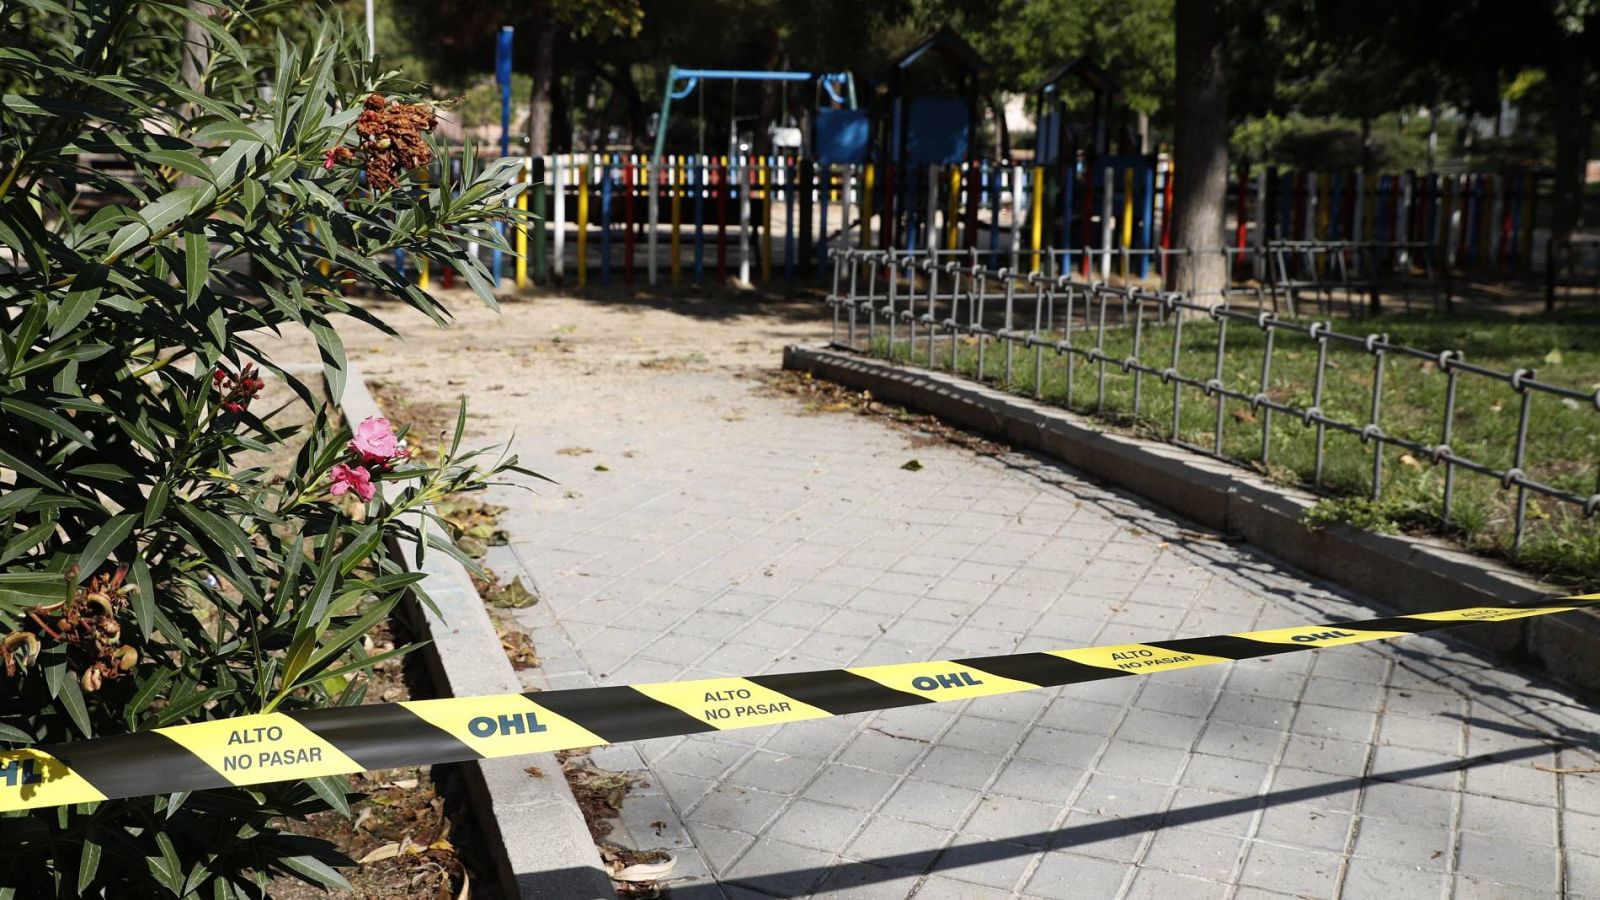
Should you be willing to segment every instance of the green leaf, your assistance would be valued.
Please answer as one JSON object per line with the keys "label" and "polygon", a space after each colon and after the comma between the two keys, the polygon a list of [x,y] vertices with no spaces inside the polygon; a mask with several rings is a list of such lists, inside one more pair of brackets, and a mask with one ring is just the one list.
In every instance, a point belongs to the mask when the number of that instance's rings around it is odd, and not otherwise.
{"label": "green leaf", "polygon": [[165,511],[170,495],[170,482],[162,478],[152,489],[145,505],[142,524],[146,527],[159,520]]}
{"label": "green leaf", "polygon": [[244,557],[254,563],[256,556],[247,536],[232,521],[190,504],[182,504],[177,507],[179,514],[196,526],[211,540],[221,548],[236,555]]}
{"label": "green leaf", "polygon": [[174,894],[179,894],[183,883],[183,870],[176,850],[170,838],[163,831],[157,830],[154,837],[160,853],[159,857],[146,857],[146,861],[152,874],[160,884]]}
{"label": "green leaf", "polygon": [[133,477],[131,473],[121,466],[113,463],[92,463],[74,467],[66,472],[82,477],[110,481],[124,481]]}
{"label": "green leaf", "polygon": [[203,223],[194,223],[185,232],[185,286],[189,302],[194,303],[205,288],[210,272],[210,247]]}
{"label": "green leaf", "polygon": [[208,182],[211,180],[211,172],[194,151],[154,150],[144,152],[146,161],[171,168]]}
{"label": "green leaf", "polygon": [[98,870],[102,852],[101,845],[94,839],[92,830],[81,839],[80,846],[80,855],[77,885],[77,892],[80,896],[85,894],[92,883]]}
{"label": "green leaf", "polygon": [[49,430],[93,449],[93,442],[89,435],[77,427],[68,419],[50,410],[33,403],[13,397],[0,397],[0,407]]}
{"label": "green leaf", "polygon": [[316,341],[322,358],[329,396],[335,402],[342,400],[344,387],[346,382],[347,363],[342,341],[336,331],[324,320],[319,317],[311,321],[308,325]]}
{"label": "green leaf", "polygon": [[174,676],[171,669],[159,669],[142,678],[136,691],[123,707],[125,720],[129,731],[137,730],[142,715],[158,695],[165,689]]}
{"label": "green leaf", "polygon": [[150,229],[141,221],[134,221],[123,226],[113,237],[105,253],[106,258],[120,260],[126,253],[138,246],[146,240],[150,233]]}
{"label": "green leaf", "polygon": [[314,884],[345,890],[351,890],[349,882],[334,869],[321,860],[309,855],[279,858],[278,862],[308,882]]}
{"label": "green leaf", "polygon": [[74,278],[65,297],[61,301],[50,334],[51,340],[57,339],[71,331],[87,317],[101,297],[109,268],[99,263],[89,262]]}
{"label": "green leaf", "polygon": [[61,681],[59,693],[57,698],[81,733],[86,738],[93,738],[94,734],[83,694],[77,679],[69,675]]}
{"label": "green leaf", "polygon": [[51,519],[36,524],[8,540],[0,551],[0,564],[6,563],[32,550],[53,534],[58,524],[55,520]]}
{"label": "green leaf", "polygon": [[209,123],[197,130],[192,137],[196,143],[255,142],[259,143],[262,139],[260,135],[239,120],[220,120]]}
{"label": "green leaf", "polygon": [[16,330],[10,337],[12,341],[8,369],[15,375],[46,324],[49,312],[48,304],[36,300],[22,316]]}
{"label": "green leaf", "polygon": [[145,640],[151,641],[156,630],[153,581],[148,563],[142,555],[135,558],[131,566],[130,573],[134,589],[129,594],[129,599],[136,621]]}
{"label": "green leaf", "polygon": [[37,740],[31,735],[12,726],[0,722],[0,740],[19,745],[33,745]]}
{"label": "green leaf", "polygon": [[34,500],[42,491],[38,488],[14,488],[0,494],[0,516],[9,515],[14,511],[23,508]]}
{"label": "green leaf", "polygon": [[[342,654],[387,618],[399,599],[396,595],[388,600],[375,603],[359,618],[336,633],[311,654],[302,668],[291,677],[286,666],[284,679],[289,691],[313,680],[304,676],[317,672],[318,668]],[[290,659],[295,655],[291,646]]]}
{"label": "green leaf", "polygon": [[140,216],[152,234],[160,231],[189,215],[193,208],[196,197],[205,189],[197,187],[181,187],[167,193],[148,204],[139,211]]}
{"label": "green leaf", "polygon": [[138,517],[133,512],[116,515],[97,529],[78,559],[79,574],[78,579],[80,583],[86,581],[118,546],[128,537],[135,525]]}
{"label": "green leaf", "polygon": [[347,784],[343,779],[337,776],[321,776],[305,779],[305,784],[331,807],[342,815],[348,817],[351,811],[346,794]]}
{"label": "green leaf", "polygon": [[9,606],[17,608],[50,604],[66,599],[69,594],[67,581],[60,572],[8,572],[0,574],[0,607]]}
{"label": "green leaf", "polygon": [[404,645],[332,668],[320,673],[319,680],[341,678],[348,673],[368,670],[386,661],[403,656],[429,643],[424,641]]}

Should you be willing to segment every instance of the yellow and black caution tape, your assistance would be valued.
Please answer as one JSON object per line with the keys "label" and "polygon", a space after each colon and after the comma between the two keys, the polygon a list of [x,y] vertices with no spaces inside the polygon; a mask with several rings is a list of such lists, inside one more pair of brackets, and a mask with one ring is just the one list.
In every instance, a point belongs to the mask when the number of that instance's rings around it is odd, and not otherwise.
{"label": "yellow and black caution tape", "polygon": [[1600,602],[1598,593],[1519,606],[1470,608],[1357,621],[1108,646],[808,672],[408,702],[318,710],[258,714],[57,745],[0,752],[0,812],[138,796],[301,779],[390,768],[519,755],[686,734],[767,725],[1167,671],[1310,649],[1373,641],[1461,626],[1569,611]]}

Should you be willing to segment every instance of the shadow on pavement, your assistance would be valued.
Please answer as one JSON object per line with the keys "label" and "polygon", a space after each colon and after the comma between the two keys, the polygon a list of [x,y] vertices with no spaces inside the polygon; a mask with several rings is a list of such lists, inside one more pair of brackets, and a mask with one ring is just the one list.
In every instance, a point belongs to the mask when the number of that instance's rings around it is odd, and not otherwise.
{"label": "shadow on pavement", "polygon": [[[1452,771],[1540,756],[1550,752],[1549,737],[1531,730],[1524,731],[1473,721],[1478,724],[1539,740],[1535,745],[1466,759],[1373,774],[1363,778],[1347,778],[1254,796],[1227,800],[949,847],[939,851],[919,851],[830,866],[730,879],[725,883],[779,897],[789,897],[810,892],[824,876],[831,875],[841,884],[857,886],[899,879],[924,873],[936,873],[1054,850],[1069,850],[1078,845],[1107,841],[1168,827],[1191,825],[1266,808],[1307,801],[1355,790],[1371,782],[1400,783]],[[674,900],[709,900],[726,896],[716,884],[703,884],[671,889]]]}

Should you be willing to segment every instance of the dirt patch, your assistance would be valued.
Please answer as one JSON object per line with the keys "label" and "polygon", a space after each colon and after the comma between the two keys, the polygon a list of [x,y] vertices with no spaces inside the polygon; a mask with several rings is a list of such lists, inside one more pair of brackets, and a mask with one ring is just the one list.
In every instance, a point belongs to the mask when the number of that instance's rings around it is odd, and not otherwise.
{"label": "dirt patch", "polygon": [[[882,421],[906,435],[911,448],[945,444],[959,446],[984,456],[997,457],[1011,452],[1011,447],[948,424],[936,417],[875,399],[869,391],[857,390],[813,377],[810,373],[785,370],[762,369],[743,376],[758,380],[762,385],[756,392],[763,396],[792,398],[800,401],[805,412],[811,414],[850,413]],[[902,467],[914,471],[921,468],[920,461],[910,460]]]}
{"label": "dirt patch", "polygon": [[673,859],[662,850],[636,850],[619,845],[610,840],[628,793],[633,787],[647,787],[649,782],[640,774],[608,772],[597,768],[584,750],[557,753],[557,757],[602,859],[613,879],[614,886],[621,897],[661,897],[664,889],[658,881],[671,875]]}
{"label": "dirt patch", "polygon": [[[490,866],[475,855],[476,831],[462,800],[466,792],[451,766],[387,769],[348,777],[349,784],[364,797],[351,805],[350,817],[331,810],[285,826],[292,833],[325,840],[354,863],[339,870],[351,884],[351,890],[324,891],[288,876],[275,877],[268,885],[267,895],[288,900],[339,898],[391,898],[398,900],[445,900],[499,896],[489,875]],[[420,659],[407,658],[378,664],[367,679],[367,701],[394,702],[429,696]],[[368,652],[380,652],[411,639],[399,622],[392,620],[376,629],[367,639]]]}

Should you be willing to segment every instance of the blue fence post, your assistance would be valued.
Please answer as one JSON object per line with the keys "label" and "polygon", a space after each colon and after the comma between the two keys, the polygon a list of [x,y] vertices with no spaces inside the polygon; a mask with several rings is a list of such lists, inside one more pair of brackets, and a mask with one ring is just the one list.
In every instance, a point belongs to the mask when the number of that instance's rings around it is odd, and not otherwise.
{"label": "blue fence post", "polygon": [[[1153,234],[1155,175],[1155,158],[1152,156],[1143,158],[1140,164],[1140,176],[1139,181],[1141,192],[1139,201],[1139,207],[1142,217],[1139,242],[1139,247],[1146,251],[1153,250],[1152,238]],[[1147,252],[1140,255],[1139,277],[1143,279],[1148,277],[1151,259],[1151,254]]]}
{"label": "blue fence post", "polygon": [[613,192],[613,172],[612,157],[603,154],[603,165],[601,177],[601,284],[606,285],[610,284],[611,266],[611,204]]}

